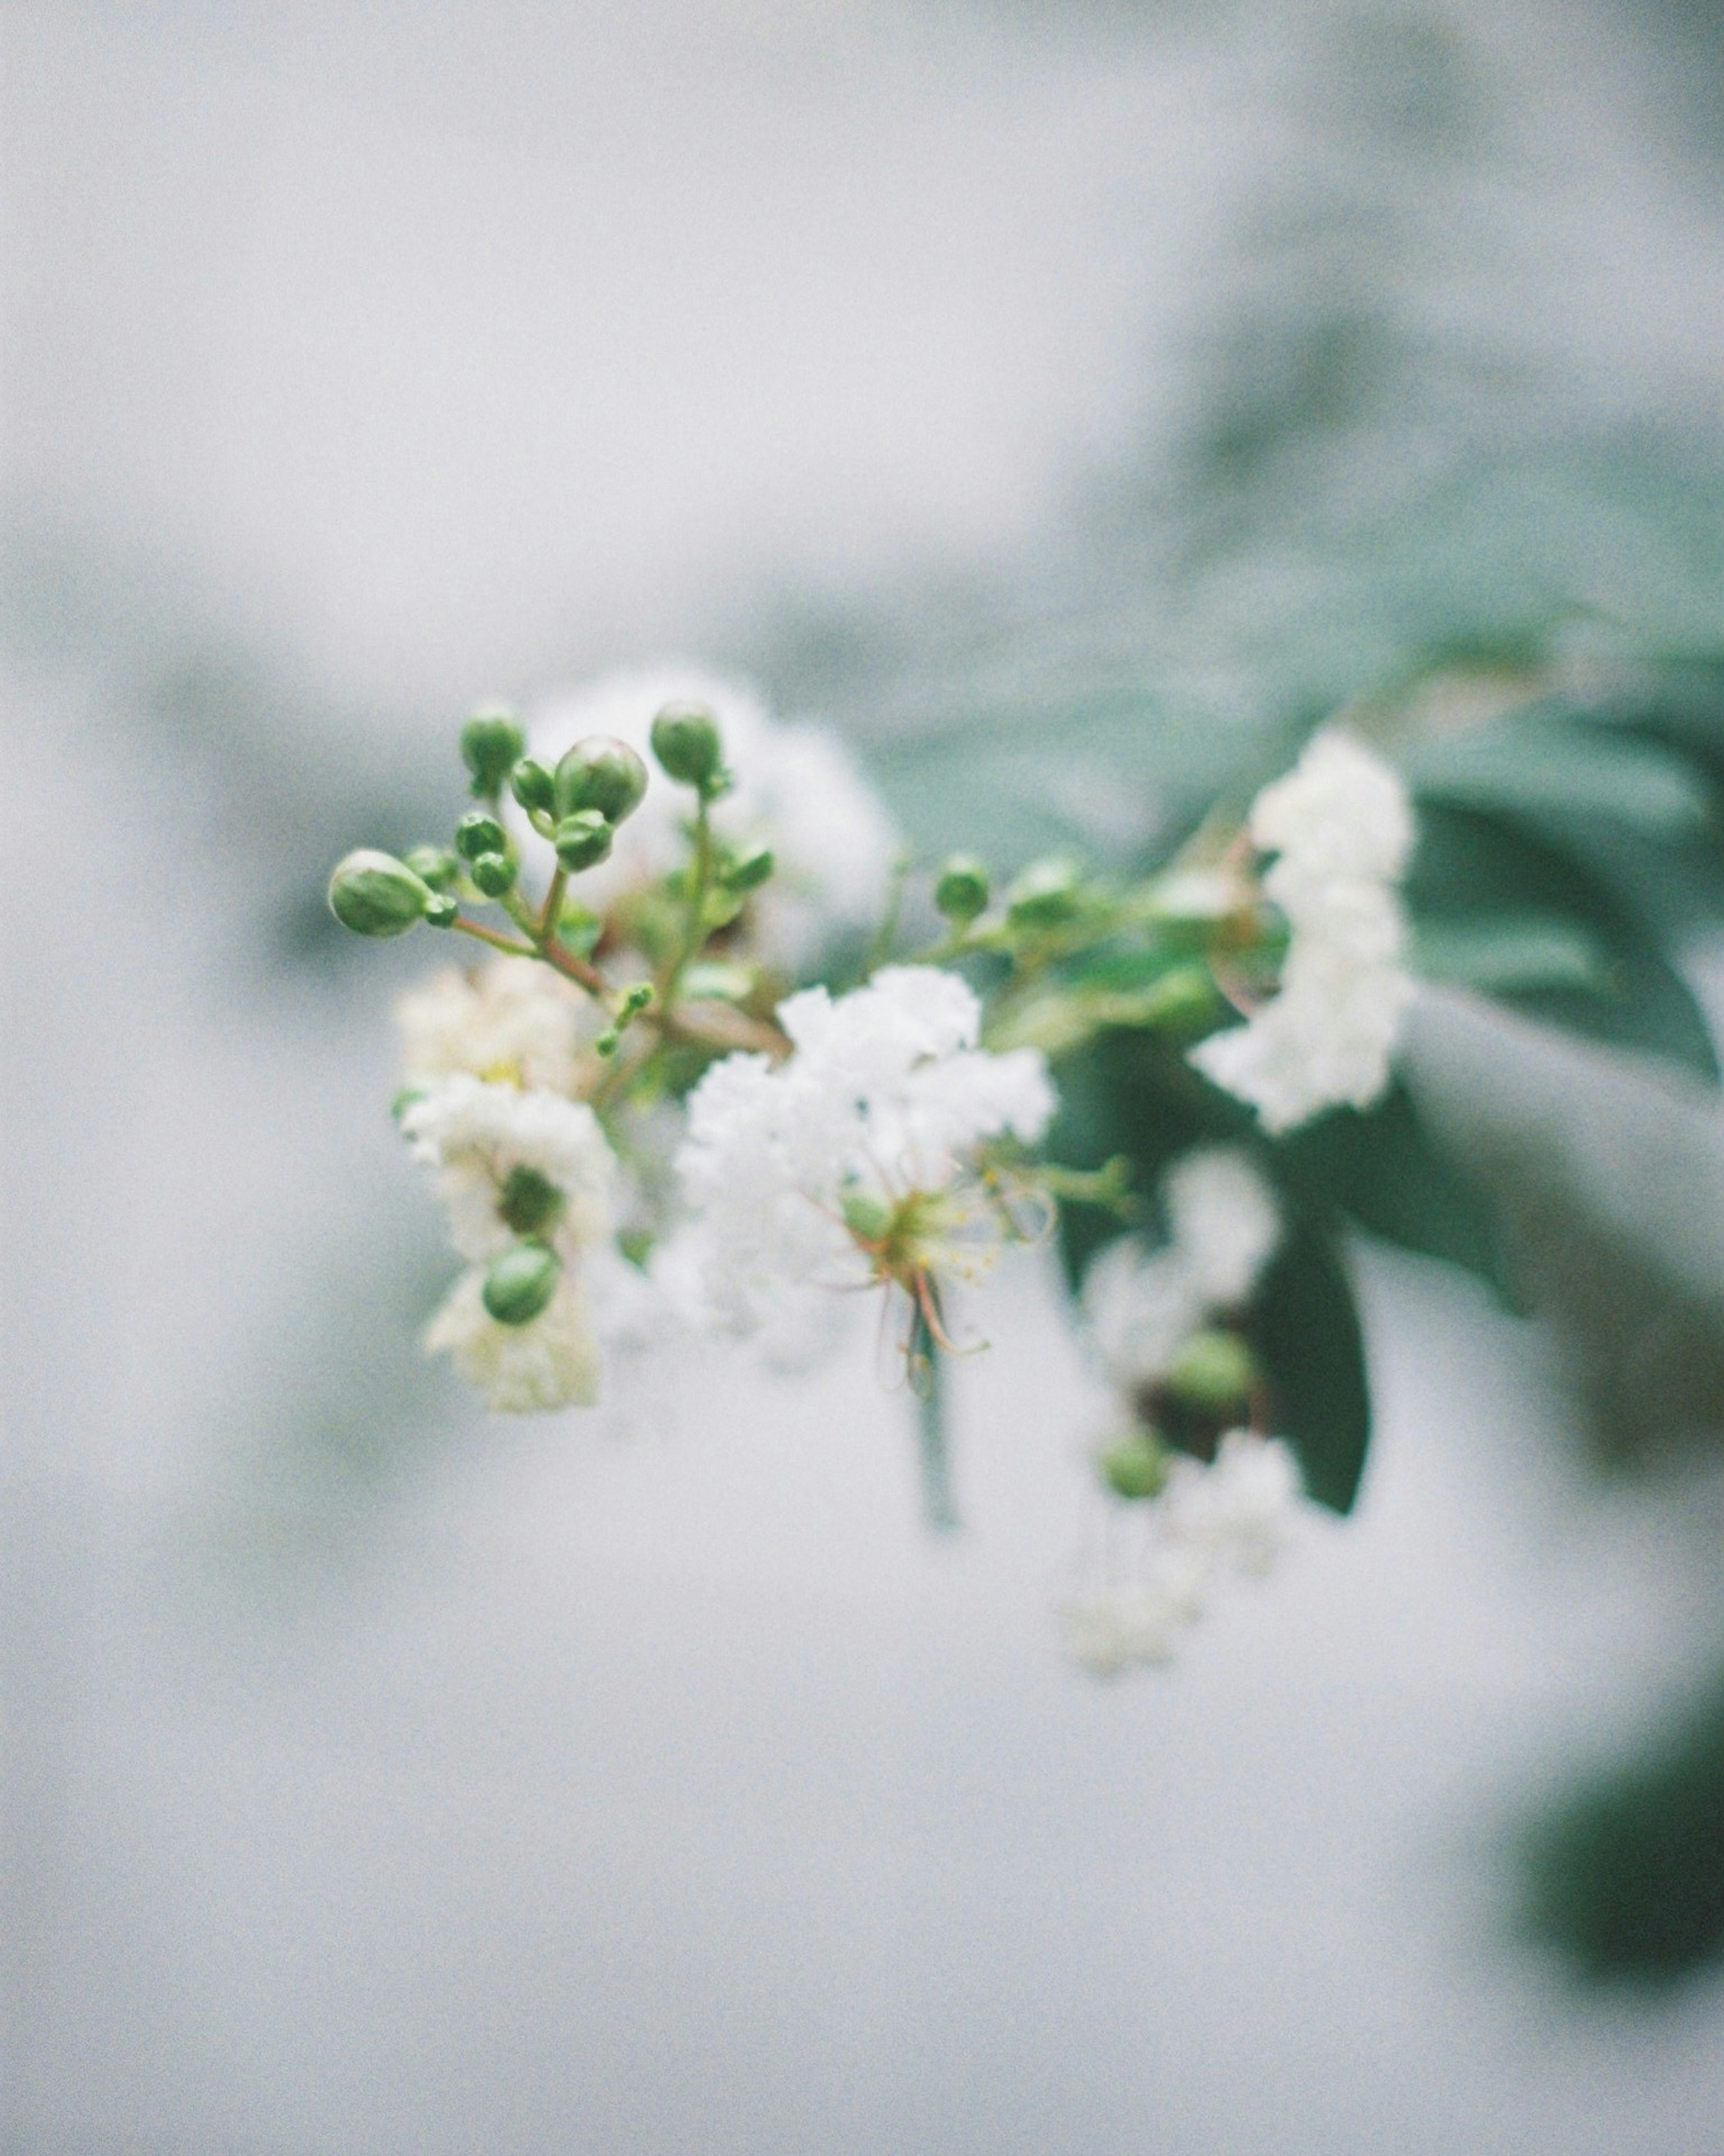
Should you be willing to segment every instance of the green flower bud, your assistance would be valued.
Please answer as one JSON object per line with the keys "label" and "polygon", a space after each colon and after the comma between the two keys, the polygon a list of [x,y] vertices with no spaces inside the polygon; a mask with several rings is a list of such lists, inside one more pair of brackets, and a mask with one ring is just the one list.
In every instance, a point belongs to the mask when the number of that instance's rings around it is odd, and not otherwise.
{"label": "green flower bud", "polygon": [[776,864],[772,849],[764,844],[757,844],[733,857],[726,865],[721,879],[726,888],[736,894],[747,893],[762,886],[773,874]]}
{"label": "green flower bud", "polygon": [[1008,894],[1008,924],[1018,928],[1043,929],[1060,927],[1072,919],[1078,908],[1080,878],[1076,867],[1069,860],[1053,857],[1032,864],[1015,880]]}
{"label": "green flower bud", "polygon": [[582,809],[562,819],[557,828],[555,843],[559,861],[565,870],[574,874],[598,864],[609,855],[613,834],[612,824],[596,809]]}
{"label": "green flower bud", "polygon": [[942,916],[956,924],[965,925],[985,911],[990,896],[990,879],[986,865],[972,855],[958,854],[949,857],[940,872],[934,891],[934,904]]}
{"label": "green flower bud", "polygon": [[894,1211],[889,1203],[875,1193],[859,1188],[847,1192],[841,1199],[844,1220],[853,1234],[866,1243],[882,1242],[891,1229]]}
{"label": "green flower bud", "polygon": [[556,1253],[542,1243],[529,1241],[520,1243],[493,1260],[487,1270],[481,1295],[485,1306],[492,1317],[505,1326],[525,1326],[542,1313],[555,1294],[562,1267]]}
{"label": "green flower bud", "polygon": [[650,738],[654,754],[670,778],[704,793],[712,791],[721,774],[722,741],[715,714],[706,706],[691,702],[670,704],[662,708],[653,721]]}
{"label": "green flower bud", "polygon": [[459,901],[453,895],[439,893],[433,895],[425,906],[424,919],[428,927],[440,929],[454,927],[459,916]]}
{"label": "green flower bud", "polygon": [[495,819],[480,809],[465,813],[457,825],[454,838],[456,851],[469,864],[483,855],[507,853],[508,839],[503,827]]}
{"label": "green flower bud", "polygon": [[521,757],[526,742],[523,732],[515,714],[504,706],[486,706],[475,709],[461,732],[460,747],[463,758],[472,777],[472,791],[478,795],[491,798],[499,793],[513,765]]}
{"label": "green flower bud", "polygon": [[405,863],[432,891],[441,891],[451,889],[459,878],[461,865],[458,857],[449,850],[429,844],[423,844],[413,849],[405,856]]}
{"label": "green flower bud", "polygon": [[510,1172],[498,1201],[498,1214],[516,1234],[528,1237],[540,1236],[553,1227],[567,1209],[565,1193],[534,1168],[518,1163]]}
{"label": "green flower bud", "polygon": [[648,785],[648,768],[637,752],[623,741],[599,735],[577,743],[559,762],[555,776],[555,813],[559,819],[582,810],[595,810],[613,826],[622,824],[639,805]]}
{"label": "green flower bud", "polygon": [[1149,1501],[1159,1496],[1166,1485],[1169,1472],[1167,1449],[1149,1432],[1138,1430],[1110,1447],[1100,1455],[1096,1464],[1106,1482],[1116,1496],[1131,1502]]}
{"label": "green flower bud", "polygon": [[516,864],[506,855],[500,853],[482,854],[472,863],[470,874],[473,882],[482,893],[494,898],[500,896],[512,887],[516,875]]}
{"label": "green flower bud", "polygon": [[354,932],[373,937],[390,937],[408,932],[424,916],[434,895],[423,880],[402,861],[382,851],[363,849],[349,853],[335,868],[328,886],[328,902],[337,920]]}
{"label": "green flower bud", "polygon": [[527,757],[516,762],[510,775],[510,787],[516,800],[527,813],[551,811],[554,801],[555,783],[552,773],[543,764]]}
{"label": "green flower bud", "polygon": [[1201,1328],[1187,1339],[1165,1374],[1165,1389],[1183,1405],[1215,1418],[1245,1413],[1260,1374],[1257,1362],[1248,1343],[1236,1332],[1221,1327]]}

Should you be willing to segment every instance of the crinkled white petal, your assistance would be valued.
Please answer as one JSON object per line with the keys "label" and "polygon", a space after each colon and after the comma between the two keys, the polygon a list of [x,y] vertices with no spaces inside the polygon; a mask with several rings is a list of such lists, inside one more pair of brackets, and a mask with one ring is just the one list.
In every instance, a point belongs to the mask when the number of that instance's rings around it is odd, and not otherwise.
{"label": "crinkled white petal", "polygon": [[1278,1245],[1282,1234],[1280,1209],[1271,1188],[1246,1153],[1235,1147],[1204,1147],[1182,1157],[1166,1174],[1163,1186],[1172,1240],[1185,1257],[1197,1289],[1208,1304],[1223,1309],[1245,1301]]}
{"label": "crinkled white petal", "polygon": [[593,1006],[579,990],[538,961],[504,956],[469,971],[448,968],[398,1001],[395,1015],[403,1039],[405,1076],[409,1083],[428,1083],[459,1072],[524,1088],[567,1093],[576,1081],[580,1044],[598,1030]]}
{"label": "crinkled white petal", "polygon": [[577,741],[599,733],[621,738],[646,757],[652,777],[643,804],[620,828],[608,860],[580,876],[577,888],[583,901],[603,911],[630,890],[663,876],[686,857],[684,824],[692,811],[690,793],[665,778],[650,757],[651,720],[670,701],[698,701],[714,710],[736,784],[713,810],[714,829],[733,844],[763,842],[773,849],[776,874],[750,905],[759,957],[793,977],[805,970],[835,932],[865,931],[875,925],[884,905],[898,843],[886,814],[842,741],[820,726],[777,722],[750,688],[690,666],[670,665],[615,673],[545,706],[533,722],[533,752],[551,766]]}
{"label": "crinkled white petal", "polygon": [[1415,829],[1406,788],[1398,774],[1357,739],[1338,729],[1326,729],[1311,738],[1293,770],[1259,793],[1249,814],[1249,834],[1260,850],[1280,854],[1296,875],[1325,885],[1342,879],[1393,881],[1402,875],[1411,852]]}
{"label": "crinkled white petal", "polygon": [[484,1268],[475,1266],[460,1277],[425,1333],[423,1344],[430,1353],[448,1353],[495,1411],[515,1413],[545,1412],[574,1405],[591,1405],[598,1396],[601,1358],[580,1281],[565,1270],[548,1306],[527,1326],[500,1325],[483,1306]]}
{"label": "crinkled white petal", "polygon": [[1208,1305],[1200,1281],[1183,1253],[1176,1247],[1155,1250],[1135,1236],[1121,1236],[1106,1247],[1090,1263],[1083,1279],[1082,1305],[1094,1342],[1112,1380],[1128,1391],[1152,1383],[1164,1374],[1185,1339],[1204,1319]]}
{"label": "crinkled white petal", "polygon": [[526,1091],[459,1073],[442,1081],[403,1110],[399,1122],[417,1159],[434,1170],[449,1217],[451,1240],[464,1256],[480,1263],[508,1248],[516,1237],[496,1209],[509,1175],[516,1166],[531,1168],[563,1193],[567,1205],[549,1238],[565,1261],[608,1236],[613,1159],[592,1108],[549,1092]]}

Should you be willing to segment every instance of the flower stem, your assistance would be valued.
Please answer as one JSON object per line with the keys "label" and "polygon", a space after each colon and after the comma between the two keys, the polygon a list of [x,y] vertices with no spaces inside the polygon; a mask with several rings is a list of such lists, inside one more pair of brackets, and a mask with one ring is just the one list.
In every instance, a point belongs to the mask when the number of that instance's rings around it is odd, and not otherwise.
{"label": "flower stem", "polygon": [[918,1447],[925,1523],[931,1532],[942,1533],[955,1531],[959,1523],[952,1486],[950,1455],[946,1428],[944,1378],[939,1347],[919,1299],[915,1304],[909,1350],[911,1380],[918,1404]]}
{"label": "flower stem", "polygon": [[532,945],[518,942],[464,916],[458,916],[450,926],[509,954],[531,957],[538,955]]}

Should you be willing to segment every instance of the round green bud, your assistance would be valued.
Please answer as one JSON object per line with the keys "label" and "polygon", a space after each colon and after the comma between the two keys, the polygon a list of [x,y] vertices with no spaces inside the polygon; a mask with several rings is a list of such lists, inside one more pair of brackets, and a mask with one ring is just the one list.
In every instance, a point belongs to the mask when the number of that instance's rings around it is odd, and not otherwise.
{"label": "round green bud", "polygon": [[887,1200],[872,1191],[859,1188],[847,1192],[842,1199],[842,1212],[845,1224],[854,1235],[866,1243],[881,1242],[891,1229],[893,1210]]}
{"label": "round green bud", "polygon": [[328,902],[337,920],[353,932],[373,937],[391,937],[408,932],[424,916],[434,895],[423,880],[403,861],[380,851],[363,848],[350,853],[336,866],[328,886]]}
{"label": "round green bud", "polygon": [[498,1199],[497,1212],[506,1225],[520,1236],[538,1237],[554,1226],[567,1208],[564,1191],[538,1171],[524,1163],[516,1163],[510,1171]]}
{"label": "round green bud", "polygon": [[526,738],[516,715],[506,706],[481,706],[473,712],[461,732],[460,744],[462,757],[471,774],[474,793],[495,798],[524,749]]}
{"label": "round green bud", "polygon": [[726,888],[736,894],[750,892],[762,886],[773,874],[776,864],[772,849],[764,844],[755,844],[732,858],[726,866],[721,879]]}
{"label": "round green bud", "polygon": [[493,1260],[487,1270],[482,1290],[484,1306],[493,1318],[505,1326],[524,1326],[541,1314],[554,1296],[562,1268],[557,1254],[541,1242],[521,1242]]}
{"label": "round green bud", "polygon": [[405,857],[405,864],[433,891],[442,891],[452,888],[459,878],[461,865],[459,858],[449,850],[429,844],[422,844],[413,849]]}
{"label": "round green bud", "polygon": [[454,927],[459,916],[459,906],[457,899],[451,894],[439,893],[432,895],[424,909],[424,919],[428,927],[442,929]]}
{"label": "round green bud", "polygon": [[555,782],[552,773],[541,763],[530,758],[522,758],[515,764],[510,774],[510,788],[518,804],[528,813],[551,811],[555,794]]}
{"label": "round green bud", "polygon": [[1014,881],[1008,894],[1008,921],[1012,927],[1035,929],[1056,927],[1068,922],[1077,911],[1080,877],[1075,865],[1065,859],[1049,858],[1030,865]]}
{"label": "round green bud", "polygon": [[649,779],[645,763],[635,750],[620,740],[599,735],[578,742],[558,762],[554,781],[554,811],[559,820],[581,810],[595,810],[613,826],[623,823],[640,804]]}
{"label": "round green bud", "polygon": [[935,886],[934,901],[937,911],[947,920],[962,926],[977,918],[986,910],[990,896],[990,879],[986,865],[972,855],[960,854],[950,856],[942,867]]}
{"label": "round green bud", "polygon": [[499,897],[511,888],[516,880],[516,870],[515,863],[505,855],[500,853],[481,854],[472,864],[470,871],[472,880],[480,891],[489,897]]}
{"label": "round green bud", "polygon": [[650,737],[654,755],[670,778],[706,792],[719,779],[722,763],[722,740],[715,713],[700,703],[670,703],[661,709],[653,721]]}
{"label": "round green bud", "polygon": [[501,824],[493,817],[480,809],[466,813],[457,824],[454,837],[455,850],[469,864],[483,855],[505,853],[508,850],[508,839]]}
{"label": "round green bud", "polygon": [[610,852],[613,833],[612,825],[597,809],[579,810],[561,819],[557,828],[555,843],[559,862],[566,871],[576,874],[603,860]]}
{"label": "round green bud", "polygon": [[1184,1406],[1212,1416],[1223,1417],[1246,1411],[1260,1374],[1256,1359],[1247,1342],[1235,1332],[1219,1327],[1207,1327],[1192,1334],[1181,1348],[1165,1374],[1165,1389]]}
{"label": "round green bud", "polygon": [[1166,1450],[1149,1432],[1137,1431],[1108,1448],[1098,1457],[1097,1465],[1104,1481],[1117,1496],[1131,1502],[1145,1502],[1160,1496],[1168,1479],[1168,1462]]}

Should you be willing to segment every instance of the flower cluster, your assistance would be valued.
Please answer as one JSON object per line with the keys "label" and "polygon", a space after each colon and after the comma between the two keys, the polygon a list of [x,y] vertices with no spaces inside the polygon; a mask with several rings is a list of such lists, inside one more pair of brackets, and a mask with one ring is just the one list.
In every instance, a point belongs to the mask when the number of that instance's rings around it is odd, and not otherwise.
{"label": "flower cluster", "polygon": [[1367,1107],[1382,1095],[1414,983],[1401,962],[1405,935],[1397,887],[1412,850],[1414,826],[1404,787],[1388,766],[1344,733],[1328,731],[1312,738],[1292,773],[1263,790],[1252,807],[1248,829],[1255,846],[1278,857],[1263,876],[1263,891],[1285,916],[1290,932],[1278,993],[1241,1027],[1215,1034],[1192,1051],[1192,1060],[1210,1080],[1255,1106],[1266,1130],[1282,1133],[1333,1105]]}
{"label": "flower cluster", "polygon": [[[1169,1236],[1159,1249],[1133,1235],[1117,1239],[1088,1268],[1083,1301],[1096,1353],[1119,1397],[1124,1427],[1097,1460],[1110,1502],[1099,1554],[1060,1612],[1073,1656],[1101,1674],[1170,1659],[1181,1630],[1201,1613],[1213,1575],[1229,1566],[1257,1573],[1269,1569],[1284,1537],[1300,1483],[1290,1449],[1263,1431],[1270,1411],[1265,1385],[1249,1339],[1250,1300],[1282,1237],[1275,1195],[1246,1155],[1234,1148],[1208,1148],[1184,1156],[1165,1177],[1162,1191]],[[1137,1517],[1122,1537],[1113,1514],[1122,1506]]]}

